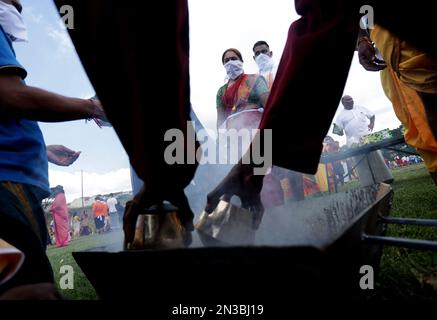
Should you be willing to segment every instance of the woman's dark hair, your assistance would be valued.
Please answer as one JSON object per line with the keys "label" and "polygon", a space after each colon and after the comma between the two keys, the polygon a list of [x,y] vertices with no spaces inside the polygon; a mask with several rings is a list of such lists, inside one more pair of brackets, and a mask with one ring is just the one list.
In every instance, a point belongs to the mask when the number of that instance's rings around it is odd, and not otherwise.
{"label": "woman's dark hair", "polygon": [[230,51],[234,52],[238,57],[241,61],[242,62],[244,62],[242,56],[242,55],[239,50],[238,50],[234,48],[230,48],[226,50],[225,50],[222,56],[222,63],[224,63],[224,58],[226,53]]}

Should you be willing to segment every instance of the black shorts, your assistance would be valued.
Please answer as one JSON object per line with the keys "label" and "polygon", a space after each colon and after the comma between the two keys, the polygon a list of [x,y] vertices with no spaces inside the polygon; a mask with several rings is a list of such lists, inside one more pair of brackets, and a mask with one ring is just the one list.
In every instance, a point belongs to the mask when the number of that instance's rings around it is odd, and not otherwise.
{"label": "black shorts", "polygon": [[96,229],[99,230],[104,227],[104,217],[100,216],[94,218]]}

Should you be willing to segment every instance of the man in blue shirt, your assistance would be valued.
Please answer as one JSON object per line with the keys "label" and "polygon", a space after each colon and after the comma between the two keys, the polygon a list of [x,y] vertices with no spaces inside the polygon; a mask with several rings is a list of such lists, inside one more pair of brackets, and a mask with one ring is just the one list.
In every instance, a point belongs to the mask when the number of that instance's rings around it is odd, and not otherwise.
{"label": "man in blue shirt", "polygon": [[[12,42],[26,40],[27,32],[21,17],[21,6],[19,0],[0,0],[0,237],[25,253],[25,260],[21,268],[14,278],[5,285],[9,287],[39,283],[53,283],[53,274],[45,250],[47,234],[43,210],[40,205],[42,199],[49,195],[48,170],[48,153],[53,163],[68,165],[79,155],[61,146],[52,146],[47,149],[37,121],[56,122],[90,118],[106,119],[99,101],[71,98],[59,95],[38,88],[27,86],[24,81],[27,72],[16,59]],[[56,157],[64,151],[66,156]],[[1,292],[7,288],[0,288]]]}

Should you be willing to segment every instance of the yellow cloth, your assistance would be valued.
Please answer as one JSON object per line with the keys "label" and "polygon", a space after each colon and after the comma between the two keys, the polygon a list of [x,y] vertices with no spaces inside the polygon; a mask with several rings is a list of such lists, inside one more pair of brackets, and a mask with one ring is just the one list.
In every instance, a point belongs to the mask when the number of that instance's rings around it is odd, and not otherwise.
{"label": "yellow cloth", "polygon": [[327,192],[328,190],[328,181],[326,173],[326,165],[324,164],[319,164],[318,167],[318,169],[315,175],[316,180],[321,192]]}
{"label": "yellow cloth", "polygon": [[405,41],[401,41],[389,32],[378,25],[371,32],[371,37],[387,64],[387,68],[381,72],[381,79],[383,88],[385,93],[392,103],[395,113],[406,129],[405,134],[406,143],[416,148],[424,160],[427,167],[430,172],[437,172],[437,142],[434,138],[426,117],[425,109],[417,91],[428,93],[437,94],[437,60],[409,46]]}

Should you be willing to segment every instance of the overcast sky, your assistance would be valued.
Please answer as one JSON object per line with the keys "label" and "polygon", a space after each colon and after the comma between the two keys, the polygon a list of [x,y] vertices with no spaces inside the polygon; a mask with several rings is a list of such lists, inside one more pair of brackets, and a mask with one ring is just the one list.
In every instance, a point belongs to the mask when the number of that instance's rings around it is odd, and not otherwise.
{"label": "overcast sky", "polygon": [[[221,62],[221,56],[224,50],[230,47],[238,48],[242,52],[245,63],[244,68],[247,73],[255,73],[257,69],[252,57],[252,46],[258,39],[267,41],[274,53],[275,60],[279,61],[285,42],[290,23],[298,18],[291,0],[189,0],[190,12],[190,46],[191,98],[193,106],[201,121],[209,128],[214,129],[216,118],[215,98],[217,90],[224,82],[225,72]],[[128,159],[113,129],[99,129],[92,123],[85,124],[84,120],[74,122],[57,124],[40,124],[47,144],[63,144],[73,149],[83,151],[82,155],[75,164],[67,168],[50,165],[50,182],[52,186],[62,184],[65,188],[68,201],[80,196],[80,172],[84,169],[84,194],[91,195],[126,190],[130,189]],[[80,97],[91,97],[94,93],[66,31],[60,26],[59,17],[51,0],[23,0],[25,21],[28,25],[30,40],[27,44],[17,44],[16,49],[18,58],[28,71],[27,83],[66,95]],[[355,58],[344,93],[354,97],[356,103],[366,107],[376,113],[376,121],[375,130],[398,127],[399,123],[394,114],[390,103],[383,94],[380,83],[379,74],[365,71]],[[338,140],[345,144],[345,138],[334,136]],[[311,127],[311,119],[307,119],[308,126]]]}
{"label": "overcast sky", "polygon": [[[278,63],[283,49],[290,24],[299,18],[294,8],[294,0],[222,0],[218,1],[206,0],[189,0],[190,5],[191,73],[191,90],[193,107],[201,120],[208,127],[214,130],[216,121],[215,98],[218,89],[224,82],[225,72],[221,62],[221,55],[227,48],[234,47],[241,51],[244,59],[244,68],[246,73],[257,73],[257,67],[253,59],[252,47],[257,40],[264,40],[269,44],[276,62]],[[357,104],[364,106],[376,114],[375,130],[398,127],[400,124],[393,111],[391,104],[382,91],[379,74],[365,71],[358,62],[356,53],[344,93],[352,96]],[[347,143],[345,137],[332,136],[343,144]],[[311,119],[305,121],[311,126]],[[344,107],[339,107],[338,112]],[[314,94],[318,94],[316,88]]]}

